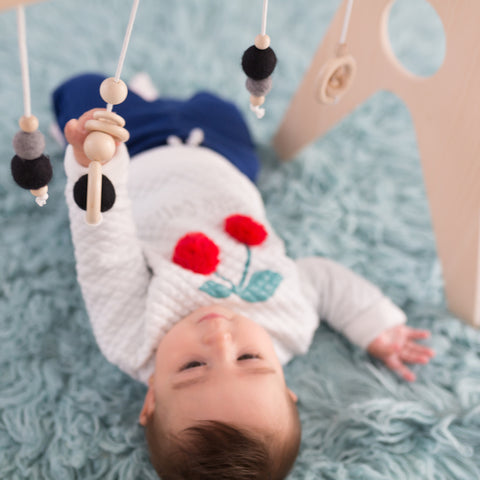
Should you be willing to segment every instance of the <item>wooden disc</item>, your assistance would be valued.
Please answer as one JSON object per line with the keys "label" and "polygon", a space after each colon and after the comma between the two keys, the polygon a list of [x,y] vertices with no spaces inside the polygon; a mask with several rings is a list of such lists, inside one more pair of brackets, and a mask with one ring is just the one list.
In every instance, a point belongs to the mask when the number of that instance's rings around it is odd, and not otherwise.
{"label": "wooden disc", "polygon": [[356,63],[354,59],[351,55],[343,55],[329,60],[321,70],[318,77],[316,90],[317,94],[317,99],[320,103],[329,104],[334,104],[343,96],[350,87],[354,79],[356,71]]}

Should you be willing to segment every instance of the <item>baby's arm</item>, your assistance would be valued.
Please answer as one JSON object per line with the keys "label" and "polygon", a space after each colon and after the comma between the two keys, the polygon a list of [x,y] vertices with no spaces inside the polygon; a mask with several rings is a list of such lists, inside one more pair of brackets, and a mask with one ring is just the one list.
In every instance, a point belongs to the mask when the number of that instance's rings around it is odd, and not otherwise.
{"label": "baby's arm", "polygon": [[103,172],[114,185],[116,198],[112,209],[103,213],[103,222],[94,228],[85,222],[85,211],[79,208],[73,199],[73,188],[78,179],[87,173],[88,159],[84,156],[82,146],[87,133],[84,128],[84,122],[93,115],[89,112],[79,119],[70,121],[65,128],[66,137],[70,144],[67,148],[65,159],[65,167],[67,175],[66,197],[68,206],[79,281],[96,338],[103,353],[110,361],[129,373],[138,366],[132,365],[133,359],[129,354],[141,338],[150,276],[136,232],[127,191],[127,176],[129,164],[129,156],[126,148],[123,144],[118,146],[116,155],[112,160],[103,166]]}
{"label": "baby's arm", "polygon": [[342,333],[353,343],[367,350],[372,355],[380,359],[390,368],[407,380],[411,381],[415,379],[414,374],[403,363],[427,363],[434,354],[432,350],[416,343],[415,340],[429,337],[429,332],[406,327],[406,315],[386,297],[377,287],[348,269],[328,259],[316,257],[297,260],[301,277],[309,295],[314,303],[320,318],[325,320],[334,328]]}

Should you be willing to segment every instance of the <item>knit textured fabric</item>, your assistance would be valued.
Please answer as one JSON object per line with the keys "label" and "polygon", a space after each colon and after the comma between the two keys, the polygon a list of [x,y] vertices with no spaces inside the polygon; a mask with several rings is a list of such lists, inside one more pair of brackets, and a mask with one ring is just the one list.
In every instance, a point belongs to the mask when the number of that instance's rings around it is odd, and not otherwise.
{"label": "knit textured fabric", "polygon": [[[156,349],[162,338],[174,324],[198,308],[216,303],[226,306],[263,326],[271,336],[281,363],[286,364],[293,356],[306,353],[321,318],[343,333],[354,343],[364,348],[384,329],[405,322],[405,315],[368,282],[328,260],[311,258],[296,263],[285,255],[283,243],[269,225],[259,192],[250,180],[220,155],[207,148],[180,145],[155,148],[138,155],[130,161],[126,147],[122,146],[115,158],[103,168],[115,187],[116,199],[113,209],[104,213],[102,222],[97,228],[86,224],[83,212],[73,198],[73,187],[87,170],[76,162],[71,146],[67,150],[65,164],[68,179],[66,188],[79,280],[97,341],[106,357],[126,372],[145,383],[153,372]],[[172,261],[174,249],[179,253],[183,238],[200,234],[220,252],[220,264],[214,263],[212,269],[198,268],[192,263]],[[225,230],[225,219],[239,216],[264,226],[268,236],[252,242],[241,231]],[[198,261],[205,262],[206,253],[198,245]],[[189,257],[194,245],[186,245]]]}

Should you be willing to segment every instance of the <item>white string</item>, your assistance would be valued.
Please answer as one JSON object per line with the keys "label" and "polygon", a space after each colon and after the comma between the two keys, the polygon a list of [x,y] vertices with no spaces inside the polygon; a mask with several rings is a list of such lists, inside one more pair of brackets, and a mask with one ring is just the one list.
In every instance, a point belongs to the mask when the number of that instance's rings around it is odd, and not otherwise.
{"label": "white string", "polygon": [[[130,15],[130,16],[120,55],[115,76],[115,81],[119,82],[130,40],[140,0],[134,0]],[[113,104],[107,104],[107,111],[113,111]]]}
{"label": "white string", "polygon": [[340,44],[345,44],[350,20],[351,13],[354,1],[355,0],[349,0],[347,5],[341,34],[340,39]]}
{"label": "white string", "polygon": [[268,6],[268,0],[264,0],[263,5],[262,20],[261,29],[261,33],[262,35],[266,35],[267,18]]}
{"label": "white string", "polygon": [[250,104],[250,109],[253,113],[254,112],[258,119],[262,119],[264,117],[265,113],[265,109],[257,105],[257,106]]}
{"label": "white string", "polygon": [[25,117],[31,117],[31,98],[29,74],[28,57],[26,34],[26,24],[24,7],[21,5],[17,7],[17,24],[19,48],[22,77],[23,92],[24,110]]}

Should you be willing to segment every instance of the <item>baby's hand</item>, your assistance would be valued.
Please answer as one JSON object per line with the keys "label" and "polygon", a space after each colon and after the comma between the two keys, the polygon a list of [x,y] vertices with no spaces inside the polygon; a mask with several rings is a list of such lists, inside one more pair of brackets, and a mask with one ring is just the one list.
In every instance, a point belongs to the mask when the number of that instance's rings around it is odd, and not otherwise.
{"label": "baby's hand", "polygon": [[85,124],[88,120],[93,119],[93,114],[97,111],[105,109],[96,108],[86,112],[78,119],[71,119],[65,126],[64,131],[67,142],[72,145],[75,157],[78,163],[86,168],[91,162],[84,153],[83,146],[85,139],[90,132],[85,129]]}
{"label": "baby's hand", "polygon": [[405,363],[416,364],[414,363],[426,364],[435,354],[433,350],[416,342],[416,340],[429,338],[430,331],[415,329],[402,324],[391,328],[384,331],[371,342],[367,349],[368,353],[384,362],[387,367],[396,372],[407,381],[415,381],[416,377],[414,373],[405,365]]}

